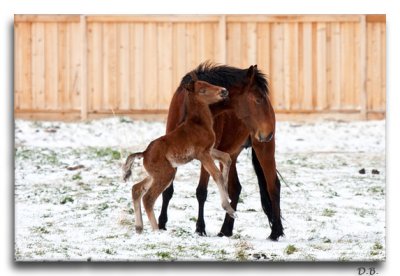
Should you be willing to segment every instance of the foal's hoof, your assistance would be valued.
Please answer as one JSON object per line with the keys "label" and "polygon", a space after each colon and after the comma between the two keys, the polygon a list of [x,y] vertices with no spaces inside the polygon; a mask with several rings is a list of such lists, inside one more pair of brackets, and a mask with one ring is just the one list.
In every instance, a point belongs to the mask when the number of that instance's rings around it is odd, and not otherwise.
{"label": "foal's hoof", "polygon": [[141,226],[136,226],[135,229],[137,234],[141,234],[143,231],[143,227]]}

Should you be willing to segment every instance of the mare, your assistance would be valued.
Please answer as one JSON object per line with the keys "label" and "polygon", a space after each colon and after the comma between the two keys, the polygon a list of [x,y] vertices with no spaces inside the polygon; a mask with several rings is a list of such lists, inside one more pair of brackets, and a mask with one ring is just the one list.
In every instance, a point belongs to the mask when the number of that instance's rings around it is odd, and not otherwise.
{"label": "mare", "polygon": [[[194,79],[206,81],[214,85],[222,86],[229,90],[229,100],[211,105],[210,109],[214,119],[214,128],[216,139],[215,148],[221,151],[229,153],[232,161],[228,179],[228,191],[232,208],[236,210],[241,188],[236,168],[236,159],[244,147],[252,146],[252,162],[258,181],[262,208],[268,219],[271,232],[269,236],[270,240],[277,240],[284,235],[281,218],[280,201],[280,182],[277,176],[275,157],[275,114],[269,96],[269,85],[265,75],[255,65],[245,69],[224,65],[216,65],[206,61],[183,77],[180,85],[175,92],[171,101],[167,120],[166,133],[173,131],[179,126],[185,116],[186,112],[184,101],[185,97],[182,86]],[[207,196],[207,189],[209,178],[209,172],[202,166],[196,194],[199,206],[198,217],[196,224],[196,232],[202,235],[206,235],[204,217],[204,206]],[[162,209],[159,218],[159,229],[166,229],[166,224],[168,220],[167,209],[173,194],[173,183],[163,192]],[[234,219],[227,213],[218,236],[231,236],[233,231]]]}
{"label": "mare", "polygon": [[[176,171],[176,167],[187,163],[194,159],[199,160],[207,172],[212,176],[218,187],[221,199],[222,207],[230,216],[234,217],[235,212],[230,205],[227,190],[227,180],[231,161],[229,154],[220,151],[214,148],[215,140],[215,135],[213,129],[213,119],[208,105],[227,99],[229,93],[225,88],[213,85],[203,81],[191,81],[187,84],[182,84],[183,88],[188,91],[186,94],[185,104],[187,111],[187,115],[184,122],[173,131],[151,142],[144,152],[139,152],[129,155],[124,166],[124,180],[126,181],[131,174],[131,169],[134,159],[143,157],[143,165],[148,174],[146,178],[132,186],[132,196],[135,213],[135,226],[136,232],[141,233],[143,229],[143,223],[141,211],[141,201],[143,197],[143,204],[153,230],[159,229],[153,210],[154,204],[159,195],[169,186],[174,178]],[[222,163],[223,168],[221,172],[215,164],[213,158]]]}

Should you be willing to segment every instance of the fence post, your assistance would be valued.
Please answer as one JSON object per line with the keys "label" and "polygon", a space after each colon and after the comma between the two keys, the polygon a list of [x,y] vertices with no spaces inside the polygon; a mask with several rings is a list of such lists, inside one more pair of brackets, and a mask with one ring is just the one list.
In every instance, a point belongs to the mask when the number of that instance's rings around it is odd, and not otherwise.
{"label": "fence post", "polygon": [[360,73],[360,99],[361,111],[360,111],[362,119],[368,119],[368,97],[366,88],[367,66],[367,34],[366,15],[360,15],[360,22],[359,20],[360,28],[360,68],[361,72]]}
{"label": "fence post", "polygon": [[81,112],[80,117],[81,115],[81,120],[86,120],[88,116],[88,102],[87,79],[87,33],[86,16],[81,14],[80,18],[80,22],[81,42],[81,67],[80,65],[81,71],[80,69],[81,77]]}
{"label": "fence post", "polygon": [[218,31],[219,39],[219,59],[222,64],[226,64],[226,16],[221,14],[218,25],[219,33]]}

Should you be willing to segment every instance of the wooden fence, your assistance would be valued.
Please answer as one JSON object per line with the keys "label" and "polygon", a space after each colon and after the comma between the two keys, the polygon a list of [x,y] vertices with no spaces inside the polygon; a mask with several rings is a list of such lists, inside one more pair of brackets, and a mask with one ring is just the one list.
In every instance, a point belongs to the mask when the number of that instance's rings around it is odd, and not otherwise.
{"label": "wooden fence", "polygon": [[384,15],[303,15],[299,16],[255,15],[173,15],[134,16],[16,15],[14,19],[14,64],[15,117],[57,119],[83,119],[112,114],[166,114],[171,97],[184,74],[206,60],[245,68],[254,63],[269,76],[272,88],[271,98],[279,118],[296,116],[303,118],[307,116],[358,119],[385,118],[386,88],[386,24]]}

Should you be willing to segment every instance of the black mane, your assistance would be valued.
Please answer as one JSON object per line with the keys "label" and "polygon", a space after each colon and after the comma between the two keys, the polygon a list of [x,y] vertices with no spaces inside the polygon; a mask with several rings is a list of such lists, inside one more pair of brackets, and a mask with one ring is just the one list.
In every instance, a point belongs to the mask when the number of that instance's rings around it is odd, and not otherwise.
{"label": "black mane", "polygon": [[[205,62],[200,64],[197,68],[193,70],[199,80],[207,81],[211,84],[220,86],[224,87],[228,89],[233,86],[241,86],[246,77],[246,73],[248,69],[242,69],[226,65],[218,65],[211,62]],[[256,72],[255,79],[256,84],[261,92],[267,95],[269,94],[269,84],[265,75],[261,71],[257,70]],[[180,85],[189,83],[192,78],[188,72],[182,79]]]}

